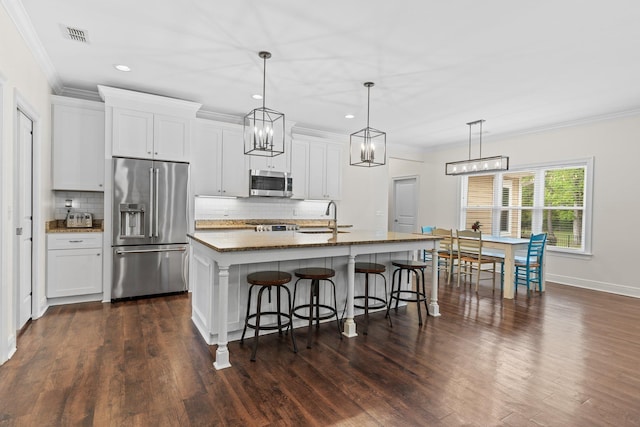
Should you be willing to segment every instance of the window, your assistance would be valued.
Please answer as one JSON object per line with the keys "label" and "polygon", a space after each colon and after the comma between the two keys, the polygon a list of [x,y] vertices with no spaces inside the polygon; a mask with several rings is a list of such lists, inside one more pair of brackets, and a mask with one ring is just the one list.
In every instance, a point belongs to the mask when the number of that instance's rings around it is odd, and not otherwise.
{"label": "window", "polygon": [[470,228],[475,221],[480,221],[482,231],[487,234],[527,238],[532,234],[546,232],[548,236],[548,247],[561,251],[583,253],[590,253],[590,237],[587,233],[590,228],[590,181],[593,160],[589,159],[559,164],[549,164],[484,175],[473,175],[462,177],[461,228]]}
{"label": "window", "polygon": [[[511,235],[511,210],[503,209],[500,213],[500,235]],[[505,182],[503,181],[502,195],[501,198],[503,208],[511,206],[511,186],[509,181]]]}

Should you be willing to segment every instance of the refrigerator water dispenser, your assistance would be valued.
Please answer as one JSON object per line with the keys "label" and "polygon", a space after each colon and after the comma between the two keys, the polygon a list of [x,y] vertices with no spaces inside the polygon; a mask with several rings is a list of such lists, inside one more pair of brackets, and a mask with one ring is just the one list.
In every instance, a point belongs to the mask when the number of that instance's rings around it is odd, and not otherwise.
{"label": "refrigerator water dispenser", "polygon": [[145,204],[120,204],[120,238],[145,238]]}

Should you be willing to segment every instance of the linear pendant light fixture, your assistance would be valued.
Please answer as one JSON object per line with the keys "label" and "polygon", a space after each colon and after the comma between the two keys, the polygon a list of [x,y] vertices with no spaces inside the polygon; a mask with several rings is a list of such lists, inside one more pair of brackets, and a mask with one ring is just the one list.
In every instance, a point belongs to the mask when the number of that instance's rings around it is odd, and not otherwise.
{"label": "linear pendant light fixture", "polygon": [[365,82],[364,85],[367,89],[367,127],[356,132],[350,135],[350,165],[364,167],[383,166],[386,162],[386,133],[370,127],[369,122],[370,98],[370,88],[374,86],[374,82]]}
{"label": "linear pendant light fixture", "polygon": [[[482,157],[482,124],[486,120],[477,120],[466,124],[469,126],[469,160],[465,160],[445,163],[445,175],[469,175],[482,173],[486,173],[494,171],[507,170],[509,169],[509,157],[505,156]],[[472,126],[480,124],[479,153],[479,157],[471,160],[471,136]]]}
{"label": "linear pendant light fixture", "polygon": [[266,60],[271,57],[271,52],[261,51],[258,56],[263,59],[263,76],[262,107],[254,109],[245,116],[243,121],[244,141],[244,151],[245,155],[251,155],[269,157],[274,157],[284,153],[285,137],[285,116],[284,114],[266,107],[265,84],[266,86]]}

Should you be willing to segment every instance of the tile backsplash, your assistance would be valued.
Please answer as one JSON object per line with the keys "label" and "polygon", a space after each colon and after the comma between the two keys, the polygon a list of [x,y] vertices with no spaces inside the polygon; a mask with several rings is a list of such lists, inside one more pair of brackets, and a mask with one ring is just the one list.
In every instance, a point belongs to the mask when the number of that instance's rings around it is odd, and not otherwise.
{"label": "tile backsplash", "polygon": [[55,210],[54,215],[56,220],[60,219],[61,220],[65,219],[69,208],[65,207],[65,200],[72,200],[71,212],[85,212],[92,213],[95,219],[104,219],[104,193],[100,192],[63,191],[54,191],[55,204],[54,207]]}
{"label": "tile backsplash", "polygon": [[326,219],[325,213],[328,201],[313,201],[263,197],[255,198],[244,198],[230,199],[210,197],[195,197],[195,220],[223,219]]}
{"label": "tile backsplash", "polygon": [[[210,197],[195,197],[195,220],[219,219],[326,219],[325,212],[329,201],[314,201],[264,197],[254,198],[244,198],[230,199]],[[95,219],[104,219],[104,194],[100,192],[54,191],[55,203],[55,219],[65,219],[68,210],[65,206],[65,200],[72,200],[71,212],[88,212],[93,214]]]}

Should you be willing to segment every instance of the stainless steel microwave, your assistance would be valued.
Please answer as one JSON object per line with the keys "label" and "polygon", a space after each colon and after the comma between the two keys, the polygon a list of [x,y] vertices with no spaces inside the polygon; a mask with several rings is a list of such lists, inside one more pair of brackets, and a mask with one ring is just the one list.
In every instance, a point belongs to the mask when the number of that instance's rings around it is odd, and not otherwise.
{"label": "stainless steel microwave", "polygon": [[251,169],[250,172],[250,196],[284,197],[292,197],[293,193],[293,187],[291,174],[284,172]]}

